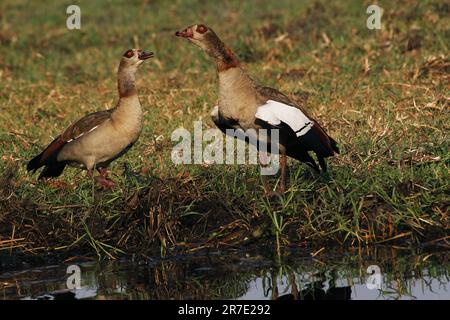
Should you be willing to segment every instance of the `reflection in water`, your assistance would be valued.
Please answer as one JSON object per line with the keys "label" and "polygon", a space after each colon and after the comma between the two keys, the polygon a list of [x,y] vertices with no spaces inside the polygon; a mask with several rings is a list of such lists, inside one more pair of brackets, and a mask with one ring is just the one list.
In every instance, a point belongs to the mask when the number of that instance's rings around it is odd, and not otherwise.
{"label": "reflection in water", "polygon": [[[291,271],[288,271],[287,278],[291,288],[291,293],[278,296],[278,288],[272,291],[275,293],[272,297],[278,300],[351,300],[351,286],[336,287],[336,277],[338,273],[332,272],[332,278],[328,279],[324,274],[320,275],[319,279],[306,284],[303,290],[299,291],[297,286],[295,274]],[[276,279],[272,279],[272,283],[276,283]],[[325,289],[327,284],[329,286],[327,290]]]}
{"label": "reflection in water", "polygon": [[[349,252],[334,256],[323,255],[319,258],[297,253],[284,257],[282,263],[257,255],[249,255],[240,251],[216,253],[193,257],[180,257],[138,264],[125,261],[80,263],[82,274],[82,288],[71,293],[66,287],[66,265],[49,266],[18,271],[0,272],[0,299],[36,298],[44,299],[243,299],[318,300],[379,299],[450,299],[448,252],[425,253],[410,251],[401,251],[376,248],[364,253],[353,254]],[[366,273],[368,265],[378,265],[382,272],[380,279],[380,290],[370,290],[365,283],[370,275]]]}

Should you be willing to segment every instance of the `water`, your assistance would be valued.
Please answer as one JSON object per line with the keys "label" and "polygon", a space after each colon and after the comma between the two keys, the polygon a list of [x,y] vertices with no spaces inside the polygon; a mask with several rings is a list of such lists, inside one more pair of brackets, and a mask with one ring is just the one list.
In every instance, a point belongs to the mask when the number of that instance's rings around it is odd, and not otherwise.
{"label": "water", "polygon": [[[376,248],[368,250],[349,252],[330,251],[332,255],[325,250],[313,258],[309,252],[295,252],[283,257],[280,262],[274,259],[243,251],[211,252],[207,254],[194,256],[180,256],[167,259],[152,259],[143,263],[134,263],[128,260],[100,262],[94,261],[78,262],[81,272],[81,288],[69,291],[67,287],[67,280],[70,275],[65,273],[70,263],[43,266],[18,270],[0,271],[0,299],[44,299],[63,298],[92,299],[295,299],[443,299],[450,300],[450,265],[448,261],[448,251],[423,252],[416,250],[398,250],[390,248]],[[367,268],[372,265],[375,270],[380,270],[380,274],[367,274]]]}

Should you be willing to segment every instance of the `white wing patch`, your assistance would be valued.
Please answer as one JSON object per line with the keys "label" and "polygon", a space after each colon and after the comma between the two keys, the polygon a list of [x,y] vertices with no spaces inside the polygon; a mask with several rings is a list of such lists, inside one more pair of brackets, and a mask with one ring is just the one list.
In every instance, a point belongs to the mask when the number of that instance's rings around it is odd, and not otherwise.
{"label": "white wing patch", "polygon": [[68,140],[67,143],[71,142],[77,139],[86,134],[91,132],[100,126],[98,125],[92,128],[88,131],[80,134],[80,135],[77,136],[72,139]]}
{"label": "white wing patch", "polygon": [[299,109],[273,100],[268,100],[265,104],[257,108],[255,116],[259,119],[264,121],[274,126],[278,125],[282,122],[286,123],[296,134],[297,138],[307,133],[312,127],[314,123]]}

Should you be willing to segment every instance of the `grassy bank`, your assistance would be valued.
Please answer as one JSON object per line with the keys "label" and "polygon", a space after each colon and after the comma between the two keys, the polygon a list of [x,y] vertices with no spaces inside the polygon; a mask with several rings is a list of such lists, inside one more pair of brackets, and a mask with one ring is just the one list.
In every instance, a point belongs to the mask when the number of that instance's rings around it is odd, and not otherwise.
{"label": "grassy bank", "polygon": [[[319,246],[329,242],[350,245],[400,241],[410,243],[437,243],[448,246],[449,158],[449,7],[440,1],[404,1],[400,3],[383,2],[382,30],[367,30],[366,2],[307,2],[282,0],[215,3],[198,1],[98,2],[80,1],[82,30],[68,31],[65,26],[67,4],[61,2],[3,1],[0,5],[0,176],[0,252],[19,250],[38,254],[44,252],[78,252],[112,256],[135,253],[148,255],[173,249],[195,251],[206,247],[237,245],[255,242],[285,245]],[[343,153],[330,161],[330,173],[326,176],[316,176],[304,165],[290,161],[290,188],[282,199],[270,200],[264,197],[257,168],[249,165],[201,165],[175,166],[170,159],[172,131],[180,126],[193,131],[193,121],[203,119],[205,128],[214,126],[208,115],[217,100],[216,74],[211,63],[197,48],[173,37],[174,30],[201,21],[212,27],[234,49],[249,72],[262,83],[276,87],[307,105],[307,109],[339,143]],[[60,179],[42,183],[25,171],[26,162],[70,123],[89,112],[109,108],[117,100],[115,71],[121,54],[132,46],[156,51],[156,58],[139,70],[139,92],[145,113],[143,134],[130,152],[111,166],[118,187],[112,191],[96,190],[93,198],[91,181],[75,169],[68,169]]]}

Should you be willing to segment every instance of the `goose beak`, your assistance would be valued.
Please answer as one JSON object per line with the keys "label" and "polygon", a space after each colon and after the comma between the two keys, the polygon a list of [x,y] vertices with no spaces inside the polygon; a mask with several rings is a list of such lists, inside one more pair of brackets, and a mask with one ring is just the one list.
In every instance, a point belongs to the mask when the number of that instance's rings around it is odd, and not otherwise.
{"label": "goose beak", "polygon": [[141,51],[143,52],[139,53],[139,56],[138,56],[140,60],[145,60],[153,57],[154,55],[154,53],[153,52],[149,52]]}
{"label": "goose beak", "polygon": [[193,32],[191,28],[186,28],[186,29],[182,31],[178,31],[175,33],[175,37],[176,36],[184,38],[193,38]]}

